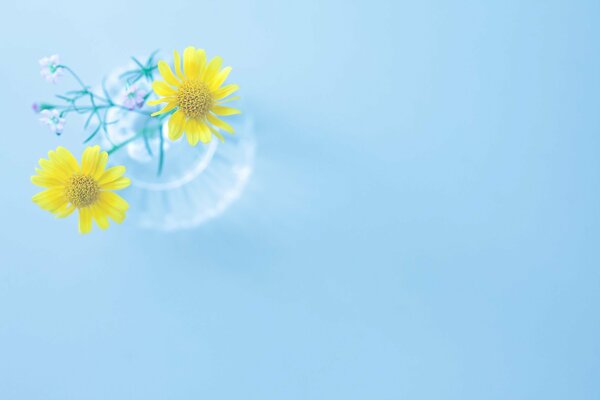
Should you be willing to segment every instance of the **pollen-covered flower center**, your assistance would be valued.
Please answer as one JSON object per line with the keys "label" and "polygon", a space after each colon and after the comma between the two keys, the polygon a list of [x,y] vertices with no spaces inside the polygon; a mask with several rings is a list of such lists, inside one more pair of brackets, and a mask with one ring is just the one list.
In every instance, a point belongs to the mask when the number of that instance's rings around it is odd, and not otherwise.
{"label": "pollen-covered flower center", "polygon": [[73,175],[65,186],[65,194],[68,200],[76,207],[86,207],[95,203],[100,192],[100,188],[97,182],[91,176],[81,175]]}
{"label": "pollen-covered flower center", "polygon": [[185,80],[178,89],[177,96],[177,102],[179,107],[187,118],[202,118],[207,115],[213,105],[214,99],[208,87],[204,82],[197,80]]}

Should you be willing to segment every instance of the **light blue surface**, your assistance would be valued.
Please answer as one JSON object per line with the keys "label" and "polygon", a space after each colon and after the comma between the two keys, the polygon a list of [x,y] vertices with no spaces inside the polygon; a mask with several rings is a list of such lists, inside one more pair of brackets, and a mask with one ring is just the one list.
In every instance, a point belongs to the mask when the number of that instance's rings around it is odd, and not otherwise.
{"label": "light blue surface", "polygon": [[[600,397],[600,284],[599,33],[600,3],[595,1],[331,2],[222,1],[170,2],[167,10],[147,2],[35,2],[4,3],[1,36],[2,114],[0,268],[0,400],[231,399],[596,399]],[[73,122],[59,139],[42,127],[29,108],[33,100],[49,99],[57,88],[39,78],[37,59],[56,52],[91,83],[134,54],[185,47],[191,43],[223,56],[257,120],[257,169],[244,195],[225,215],[196,230],[167,235],[137,229],[127,223],[83,237],[76,233],[76,219],[55,220],[29,200],[36,190],[28,181],[39,158],[60,143],[80,152],[82,136]]]}

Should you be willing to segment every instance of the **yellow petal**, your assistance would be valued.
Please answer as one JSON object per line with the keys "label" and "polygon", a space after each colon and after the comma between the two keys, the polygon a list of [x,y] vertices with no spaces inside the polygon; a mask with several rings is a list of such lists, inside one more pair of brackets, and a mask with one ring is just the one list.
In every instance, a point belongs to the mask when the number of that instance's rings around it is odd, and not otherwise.
{"label": "yellow petal", "polygon": [[204,81],[210,84],[217,74],[222,64],[222,58],[218,56],[216,56],[211,60],[203,74],[202,79]]}
{"label": "yellow petal", "polygon": [[212,91],[217,90],[224,82],[227,78],[232,69],[232,68],[228,66],[222,70],[217,74],[212,82],[211,81],[210,88]]}
{"label": "yellow petal", "polygon": [[182,111],[178,110],[169,117],[168,126],[168,135],[170,139],[174,141],[180,138],[184,130],[186,117]]}
{"label": "yellow petal", "polygon": [[210,131],[211,131],[213,135],[217,136],[221,142],[225,142],[225,140],[223,136],[218,130],[214,128],[209,125],[207,125]]}
{"label": "yellow petal", "polygon": [[82,158],[82,174],[87,175],[93,175],[95,171],[100,158],[100,146],[96,145],[97,146],[88,146],[84,151]]}
{"label": "yellow petal", "polygon": [[63,187],[55,188],[48,189],[42,192],[38,193],[32,197],[32,201],[38,205],[42,209],[52,212],[61,208],[64,204],[69,203],[65,197]]}
{"label": "yellow petal", "polygon": [[101,151],[99,157],[96,167],[96,168],[92,175],[95,180],[99,179],[103,174],[105,170],[106,165],[108,161],[108,153],[105,151]]}
{"label": "yellow petal", "polygon": [[199,75],[200,71],[200,58],[194,47],[187,47],[184,51],[184,70],[185,76],[189,79],[197,79]]}
{"label": "yellow petal", "polygon": [[194,140],[195,134],[189,131],[186,131],[186,138],[188,142],[191,146],[194,146]]}
{"label": "yellow petal", "polygon": [[104,184],[100,187],[104,190],[118,190],[123,189],[130,186],[131,182],[129,178],[123,177],[121,177],[113,181]]}
{"label": "yellow petal", "polygon": [[51,188],[53,189],[48,189],[44,191],[37,193],[33,196],[32,197],[32,201],[36,203],[38,203],[54,198],[57,193],[60,193],[60,189],[56,188]]}
{"label": "yellow petal", "polygon": [[54,211],[54,215],[58,218],[64,218],[70,215],[76,208],[75,206],[69,203],[65,203],[63,206],[58,209]]}
{"label": "yellow petal", "polygon": [[31,182],[36,185],[39,186],[48,188],[53,187],[59,186],[63,187],[63,183],[59,180],[54,178],[37,175],[31,177]]}
{"label": "yellow petal", "polygon": [[155,81],[152,83],[152,87],[156,94],[160,96],[175,96],[177,92],[176,90],[163,81]]}
{"label": "yellow petal", "polygon": [[229,98],[218,101],[218,104],[222,104],[233,101],[241,99],[240,98],[240,96],[232,96],[234,97],[229,97]]}
{"label": "yellow petal", "polygon": [[66,173],[53,162],[49,160],[45,159],[39,159],[39,163],[42,168],[41,172],[39,172],[39,175],[53,178],[59,180],[60,182],[64,182],[70,178],[70,175]]}
{"label": "yellow petal", "polygon": [[213,106],[211,110],[213,112],[218,115],[223,116],[227,116],[231,115],[240,114],[240,111],[237,109],[228,107],[220,106]]}
{"label": "yellow petal", "polygon": [[73,170],[78,170],[80,169],[79,164],[77,160],[70,151],[65,148],[61,146],[59,146],[56,150],[57,152],[63,159],[66,162],[71,166]]}
{"label": "yellow petal", "polygon": [[168,64],[164,61],[163,62],[162,60],[158,62],[158,68],[159,72],[165,81],[169,84],[173,86],[177,87],[180,85],[180,81],[176,78]]}
{"label": "yellow petal", "polygon": [[100,202],[120,211],[126,211],[129,207],[128,203],[121,197],[115,193],[107,191],[103,191],[105,192],[100,192],[99,197],[99,202]]}
{"label": "yellow petal", "polygon": [[61,157],[57,155],[58,154],[54,151],[52,150],[48,152],[48,159],[52,162],[54,167],[62,172],[67,175],[71,175],[72,173],[71,169],[70,168],[67,164],[64,164]]}
{"label": "yellow petal", "polygon": [[104,230],[108,228],[109,226],[109,222],[106,215],[101,208],[96,205],[90,207],[93,218],[96,222],[99,227]]}
{"label": "yellow petal", "polygon": [[188,142],[191,146],[195,146],[198,142],[199,138],[199,132],[198,121],[194,119],[189,119],[186,124],[186,134]]}
{"label": "yellow petal", "polygon": [[90,232],[92,228],[92,213],[89,206],[84,208],[80,208],[79,211],[79,232],[82,234],[86,234]]}
{"label": "yellow petal", "polygon": [[204,121],[200,121],[199,124],[199,139],[204,143],[208,143],[212,140],[212,136],[211,132],[208,127]]}
{"label": "yellow petal", "polygon": [[96,205],[103,213],[119,224],[122,223],[125,218],[125,212],[117,209],[108,203],[102,200],[102,195],[99,201]]}
{"label": "yellow petal", "polygon": [[101,148],[97,145],[95,146],[91,146],[86,148],[83,155],[82,160],[82,168],[81,170],[82,174],[91,176],[96,179],[100,177],[103,173],[105,167],[108,160],[108,153],[99,149]]}
{"label": "yellow petal", "polygon": [[80,172],[79,164],[75,158],[65,147],[59,146],[53,154],[51,158],[58,164],[60,164],[67,173],[71,175]]}
{"label": "yellow petal", "polygon": [[199,75],[197,76],[201,76],[203,75],[206,68],[206,54],[204,49],[199,49],[196,51],[200,61]]}
{"label": "yellow petal", "polygon": [[177,107],[177,102],[174,101],[174,102],[169,103],[162,109],[158,111],[151,114],[151,116],[155,116],[166,113],[172,110],[176,107]]}
{"label": "yellow petal", "polygon": [[230,95],[239,89],[239,86],[235,84],[230,84],[225,86],[224,86],[217,90],[213,92],[214,97],[219,100],[224,98]]}
{"label": "yellow petal", "polygon": [[174,62],[175,72],[178,78],[182,80],[184,79],[184,76],[181,69],[181,58],[179,52],[176,50],[174,50]]}
{"label": "yellow petal", "polygon": [[207,117],[208,121],[215,126],[228,132],[229,133],[234,133],[234,130],[232,126],[216,117],[211,114],[208,114]]}
{"label": "yellow petal", "polygon": [[111,182],[119,178],[126,172],[126,168],[123,166],[115,166],[105,170],[104,174],[98,179],[98,183],[101,187],[106,184]]}

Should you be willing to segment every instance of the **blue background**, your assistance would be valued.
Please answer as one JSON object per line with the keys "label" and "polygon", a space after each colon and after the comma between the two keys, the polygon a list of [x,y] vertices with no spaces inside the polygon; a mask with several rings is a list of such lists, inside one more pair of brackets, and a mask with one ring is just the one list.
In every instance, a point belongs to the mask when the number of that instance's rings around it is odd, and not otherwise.
{"label": "blue background", "polygon": [[[596,399],[600,397],[600,325],[599,78],[600,3],[593,1],[368,1],[239,1],[176,2],[11,2],[4,4],[1,40],[2,111],[0,269],[0,399],[8,399],[470,399]],[[39,75],[37,59],[55,53],[91,83],[135,54],[146,54],[157,47],[167,52],[189,45],[203,47],[235,67],[230,80],[238,83],[257,120],[256,170],[244,195],[226,214],[193,231],[168,234],[140,230],[128,223],[82,237],[77,234],[76,218],[56,221],[29,200],[37,190],[29,181],[38,159],[60,143],[79,153],[83,137],[73,122],[59,139],[39,124],[29,104],[72,86],[47,84]]]}

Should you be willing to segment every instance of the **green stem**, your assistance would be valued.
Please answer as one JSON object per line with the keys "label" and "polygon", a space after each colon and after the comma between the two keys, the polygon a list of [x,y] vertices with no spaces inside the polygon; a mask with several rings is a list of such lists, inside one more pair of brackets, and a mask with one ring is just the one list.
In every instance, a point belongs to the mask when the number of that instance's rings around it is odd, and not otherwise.
{"label": "green stem", "polygon": [[139,131],[133,136],[118,144],[113,146],[112,148],[107,151],[109,155],[122,148],[132,142],[136,140],[141,138],[145,138],[147,136],[147,132],[152,132],[153,129],[148,129],[145,127]]}
{"label": "green stem", "polygon": [[116,145],[106,152],[110,155],[128,144],[138,139],[143,135],[143,131],[139,131],[141,132],[137,134],[128,139],[123,142]]}
{"label": "green stem", "polygon": [[82,87],[83,89],[87,91],[87,88],[83,82],[77,74],[69,67],[61,64],[56,67],[64,69],[70,73],[78,82]]}
{"label": "green stem", "polygon": [[159,127],[159,161],[157,175],[160,176],[162,172],[163,168],[164,160],[164,141],[162,129],[162,123]]}

